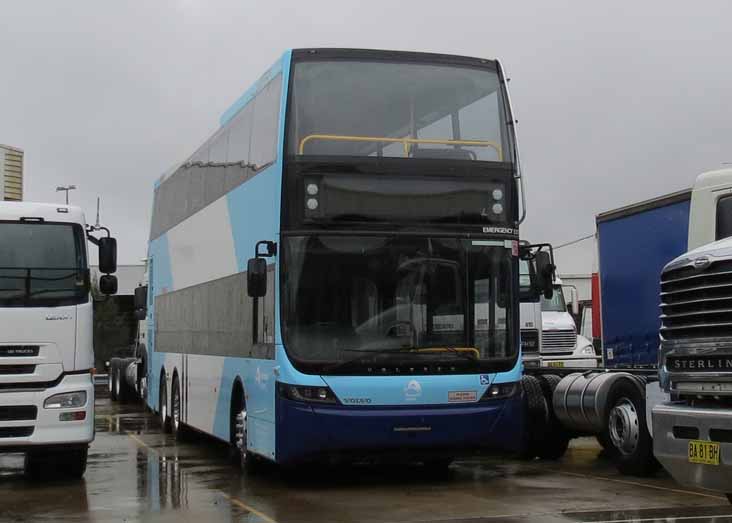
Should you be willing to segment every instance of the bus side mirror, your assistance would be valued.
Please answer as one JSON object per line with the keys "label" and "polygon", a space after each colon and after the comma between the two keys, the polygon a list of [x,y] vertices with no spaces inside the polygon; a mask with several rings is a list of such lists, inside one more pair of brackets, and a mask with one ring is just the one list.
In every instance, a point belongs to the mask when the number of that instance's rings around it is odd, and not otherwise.
{"label": "bus side mirror", "polygon": [[118,289],[118,281],[116,276],[106,274],[101,276],[99,280],[99,291],[104,295],[112,295],[117,293]]}
{"label": "bus side mirror", "polygon": [[256,298],[265,296],[267,291],[267,264],[265,259],[260,257],[248,259],[247,270],[247,290],[249,297]]}
{"label": "bus side mirror", "polygon": [[115,238],[109,237],[103,237],[98,240],[99,258],[99,272],[106,274],[111,274],[116,272],[117,268],[117,243]]}
{"label": "bus side mirror", "polygon": [[147,300],[148,286],[138,286],[134,292],[134,303],[135,315],[136,319],[140,321],[145,319],[147,314]]}
{"label": "bus side mirror", "polygon": [[537,287],[540,293],[543,293],[544,298],[548,300],[552,298],[554,291],[553,287],[555,266],[552,264],[550,254],[545,251],[540,251],[536,253],[536,280]]}

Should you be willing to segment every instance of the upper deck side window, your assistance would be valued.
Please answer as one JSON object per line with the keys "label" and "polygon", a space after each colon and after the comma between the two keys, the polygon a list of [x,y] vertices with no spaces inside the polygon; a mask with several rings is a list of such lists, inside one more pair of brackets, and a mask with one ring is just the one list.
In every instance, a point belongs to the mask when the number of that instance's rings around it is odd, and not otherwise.
{"label": "upper deck side window", "polygon": [[154,239],[276,162],[278,158],[278,138],[282,84],[282,74],[278,74],[259,91],[230,121],[201,146],[196,152],[159,186],[155,193],[151,235]]}

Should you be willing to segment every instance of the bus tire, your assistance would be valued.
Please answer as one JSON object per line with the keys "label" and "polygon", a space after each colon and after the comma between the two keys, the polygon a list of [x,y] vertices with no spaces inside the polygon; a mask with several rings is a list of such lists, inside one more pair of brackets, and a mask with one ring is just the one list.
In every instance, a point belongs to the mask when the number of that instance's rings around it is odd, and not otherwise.
{"label": "bus tire", "polygon": [[543,396],[546,401],[548,410],[548,422],[547,427],[543,441],[537,443],[537,456],[542,459],[557,460],[564,456],[568,448],[571,439],[571,435],[562,425],[555,415],[553,407],[553,395],[555,390],[561,379],[558,375],[542,375],[537,378],[541,387]]}
{"label": "bus tire", "polygon": [[639,387],[629,379],[622,379],[617,381],[609,392],[606,405],[606,427],[612,447],[612,458],[618,470],[623,474],[643,477],[652,475],[659,470],[660,464],[654,456],[652,438],[647,428],[645,405],[645,400]]}
{"label": "bus tire", "polygon": [[117,364],[117,360],[114,358],[110,361],[110,365],[108,371],[108,384],[109,396],[112,402],[117,401],[117,397],[115,387],[115,377]]}
{"label": "bus tire", "polygon": [[177,373],[173,379],[171,396],[170,421],[171,432],[177,441],[183,441],[185,434],[185,429],[182,422],[182,406],[181,401],[179,379]]}
{"label": "bus tire", "polygon": [[170,418],[168,414],[167,386],[164,372],[161,373],[159,391],[159,417],[161,428],[164,433],[170,433],[171,429]]}
{"label": "bus tire", "polygon": [[524,406],[524,418],[525,422],[522,449],[519,453],[520,458],[530,460],[538,456],[538,451],[544,439],[548,427],[549,419],[549,411],[547,403],[542,392],[541,385],[536,377],[526,375],[521,378],[522,395]]}

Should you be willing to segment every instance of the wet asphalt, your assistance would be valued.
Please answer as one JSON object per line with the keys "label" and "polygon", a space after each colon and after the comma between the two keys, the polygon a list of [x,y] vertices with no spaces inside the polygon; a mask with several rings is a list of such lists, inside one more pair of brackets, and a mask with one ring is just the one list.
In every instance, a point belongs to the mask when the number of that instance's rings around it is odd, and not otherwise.
{"label": "wet asphalt", "polygon": [[292,476],[270,466],[252,475],[242,473],[229,463],[227,447],[202,436],[190,435],[181,443],[161,431],[154,417],[135,405],[119,405],[98,397],[96,408],[96,439],[91,448],[87,472],[83,480],[32,482],[23,475],[23,455],[0,455],[0,521],[66,522],[165,521],[288,523],[309,522],[341,522],[482,523],[506,521],[567,522],[624,522],[629,521],[732,522],[732,506],[718,494],[680,487],[662,472],[652,478],[630,478],[619,475],[610,463],[599,457],[599,447],[593,439],[576,439],[567,455],[559,462],[542,461],[526,462],[497,458],[484,458],[460,461],[452,465],[446,477],[429,477],[419,466],[311,468]]}

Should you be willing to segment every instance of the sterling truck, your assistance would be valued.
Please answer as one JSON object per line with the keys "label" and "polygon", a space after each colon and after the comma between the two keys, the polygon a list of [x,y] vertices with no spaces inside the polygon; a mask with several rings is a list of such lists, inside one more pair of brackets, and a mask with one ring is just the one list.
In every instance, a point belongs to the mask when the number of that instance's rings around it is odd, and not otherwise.
{"label": "sterling truck", "polygon": [[596,435],[622,473],[637,475],[653,474],[662,464],[679,482],[729,493],[732,489],[732,297],[732,238],[732,208],[732,168],[700,174],[692,190],[686,190],[598,215],[597,224],[599,279],[592,312],[600,316],[604,368],[568,374],[557,369],[527,369],[524,379],[540,383],[548,406],[545,418],[537,407],[533,413],[536,449],[552,445],[559,456],[567,436]]}
{"label": "sterling truck", "polygon": [[[85,471],[89,444],[94,439],[93,324],[87,239],[98,246],[100,271],[104,273],[99,282],[101,294],[115,294],[117,285],[116,277],[110,275],[116,271],[116,241],[105,227],[87,226],[80,208],[64,205],[32,203],[0,202],[0,452],[24,452],[26,472],[30,477],[42,477],[50,473],[81,477]],[[107,236],[97,238],[92,234],[105,231]]]}

